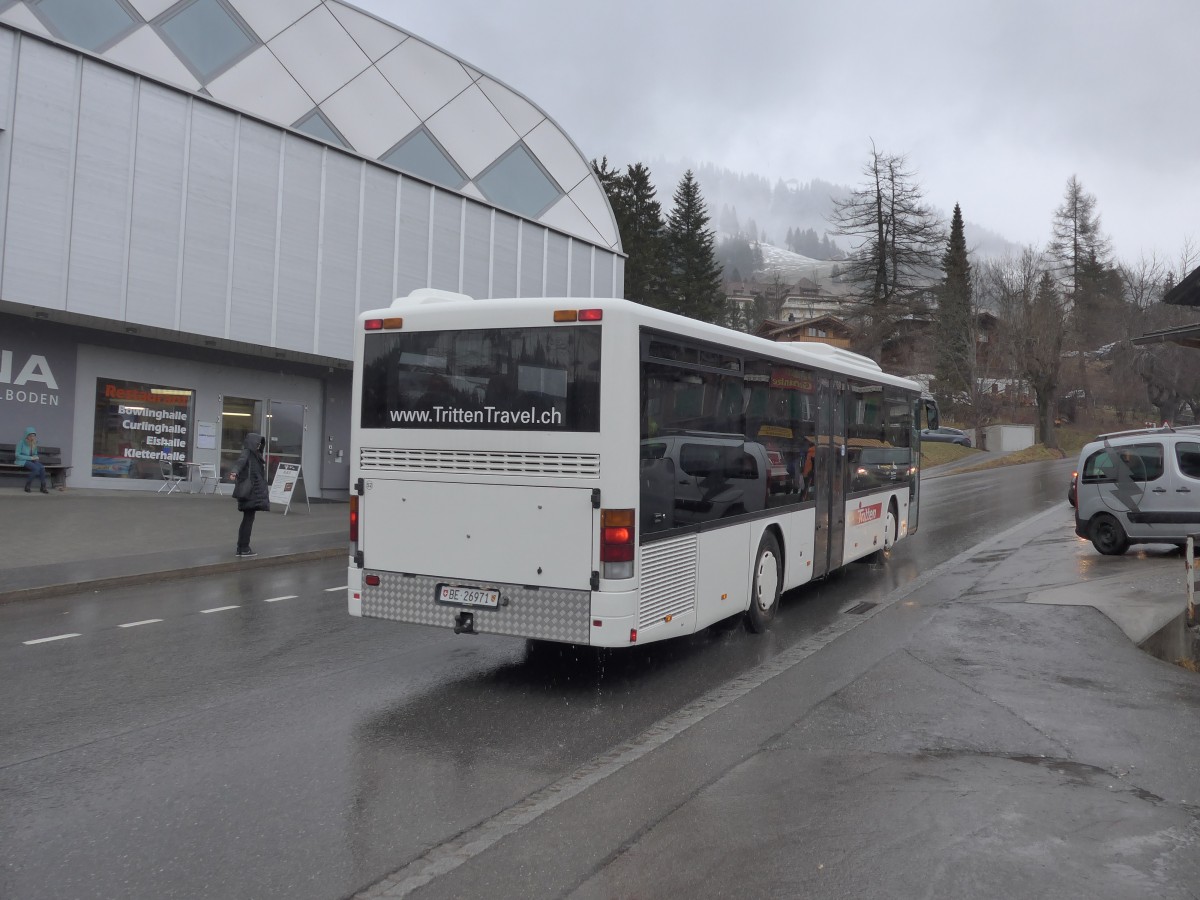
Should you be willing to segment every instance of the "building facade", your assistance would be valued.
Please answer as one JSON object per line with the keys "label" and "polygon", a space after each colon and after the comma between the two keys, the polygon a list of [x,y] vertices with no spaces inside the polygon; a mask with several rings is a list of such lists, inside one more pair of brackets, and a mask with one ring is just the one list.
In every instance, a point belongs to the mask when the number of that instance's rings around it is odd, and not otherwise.
{"label": "building facade", "polygon": [[249,431],[267,434],[271,463],[297,462],[310,496],[344,497],[348,486],[350,362],[354,316],[424,286],[476,296],[622,296],[623,258],[614,216],[587,160],[554,122],[528,99],[456,57],[388,23],[334,0],[0,0],[0,357],[0,442],[16,440],[32,424],[44,445],[62,447],[71,486],[158,489],[164,464],[213,463],[227,473]]}

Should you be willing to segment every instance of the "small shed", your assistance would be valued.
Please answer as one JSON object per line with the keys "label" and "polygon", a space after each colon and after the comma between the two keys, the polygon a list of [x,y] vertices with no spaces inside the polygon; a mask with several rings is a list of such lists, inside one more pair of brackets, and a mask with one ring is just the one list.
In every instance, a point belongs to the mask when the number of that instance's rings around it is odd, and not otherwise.
{"label": "small shed", "polygon": [[1000,424],[985,427],[983,431],[984,435],[984,443],[983,448],[990,452],[1011,452],[1028,448],[1035,444],[1035,429],[1034,425],[1009,424]]}

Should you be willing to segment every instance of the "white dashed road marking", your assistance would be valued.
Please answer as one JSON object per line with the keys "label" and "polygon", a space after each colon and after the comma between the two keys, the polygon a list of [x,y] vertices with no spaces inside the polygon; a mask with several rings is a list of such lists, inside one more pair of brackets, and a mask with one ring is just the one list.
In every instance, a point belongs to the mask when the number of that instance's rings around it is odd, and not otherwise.
{"label": "white dashed road marking", "polygon": [[162,622],[162,619],[152,619],[146,620],[122,624],[117,627],[127,628]]}
{"label": "white dashed road marking", "polygon": [[269,603],[277,602],[285,600],[296,599],[298,595],[286,595],[284,596],[269,598],[263,601]]}
{"label": "white dashed road marking", "polygon": [[200,613],[205,614],[212,613],[234,609],[239,608],[239,605],[231,605],[203,610]]}
{"label": "white dashed road marking", "polygon": [[26,645],[30,645],[72,638],[82,636],[78,633],[72,633],[68,634],[65,634],[22,642]]}
{"label": "white dashed road marking", "polygon": [[325,589],[325,592],[334,592],[347,590],[348,585],[344,585]]}

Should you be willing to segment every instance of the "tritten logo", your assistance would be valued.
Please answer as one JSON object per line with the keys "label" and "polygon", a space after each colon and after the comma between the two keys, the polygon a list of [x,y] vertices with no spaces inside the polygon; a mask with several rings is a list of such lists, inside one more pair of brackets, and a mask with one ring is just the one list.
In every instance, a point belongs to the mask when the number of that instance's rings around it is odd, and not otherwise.
{"label": "tritten logo", "polygon": [[861,506],[851,511],[851,525],[860,525],[877,520],[881,517],[882,511],[882,503],[878,503],[865,507]]}

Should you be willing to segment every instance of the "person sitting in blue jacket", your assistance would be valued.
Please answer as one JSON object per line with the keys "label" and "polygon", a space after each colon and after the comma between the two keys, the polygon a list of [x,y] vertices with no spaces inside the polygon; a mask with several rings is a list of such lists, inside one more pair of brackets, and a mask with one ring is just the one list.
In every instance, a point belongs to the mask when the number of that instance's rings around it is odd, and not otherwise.
{"label": "person sitting in blue jacket", "polygon": [[14,460],[17,466],[27,468],[30,473],[27,478],[24,490],[29,493],[35,478],[40,481],[40,493],[49,494],[46,483],[46,469],[39,459],[36,432],[33,427],[28,427],[25,432],[23,439],[17,443]]}

